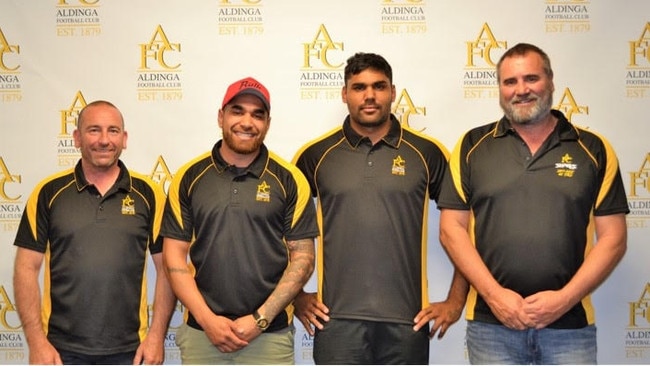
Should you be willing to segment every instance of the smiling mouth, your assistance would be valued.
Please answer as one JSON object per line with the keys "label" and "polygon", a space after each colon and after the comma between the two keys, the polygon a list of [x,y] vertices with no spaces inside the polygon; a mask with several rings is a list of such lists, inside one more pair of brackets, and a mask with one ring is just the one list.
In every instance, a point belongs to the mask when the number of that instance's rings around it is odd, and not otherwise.
{"label": "smiling mouth", "polygon": [[255,133],[247,132],[235,132],[234,134],[240,138],[247,139],[251,139],[255,138],[256,134]]}

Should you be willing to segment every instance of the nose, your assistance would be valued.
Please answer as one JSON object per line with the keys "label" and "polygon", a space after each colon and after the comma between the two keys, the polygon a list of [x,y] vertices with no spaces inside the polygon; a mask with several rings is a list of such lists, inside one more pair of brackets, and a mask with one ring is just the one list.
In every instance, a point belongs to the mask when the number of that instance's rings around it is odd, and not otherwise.
{"label": "nose", "polygon": [[370,86],[365,89],[365,99],[368,100],[374,100],[375,98],[376,93],[374,88],[371,86]]}
{"label": "nose", "polygon": [[530,90],[528,86],[525,82],[520,81],[516,84],[515,88],[515,92],[517,95],[521,95],[528,94]]}
{"label": "nose", "polygon": [[109,132],[104,130],[100,132],[99,141],[102,144],[108,144],[110,140],[109,137]]}
{"label": "nose", "polygon": [[244,113],[239,123],[245,127],[248,127],[253,125],[253,120],[254,118],[252,114],[250,113]]}
{"label": "nose", "polygon": [[102,130],[99,132],[99,136],[98,141],[101,145],[107,145],[111,143],[111,141],[110,132],[107,130]]}

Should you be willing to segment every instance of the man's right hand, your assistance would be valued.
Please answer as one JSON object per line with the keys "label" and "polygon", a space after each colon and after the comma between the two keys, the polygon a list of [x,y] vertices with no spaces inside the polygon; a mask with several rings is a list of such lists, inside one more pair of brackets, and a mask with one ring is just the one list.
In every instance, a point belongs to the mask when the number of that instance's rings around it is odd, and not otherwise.
{"label": "man's right hand", "polygon": [[222,316],[214,315],[209,320],[209,324],[200,324],[211,342],[222,352],[227,353],[239,350],[247,346],[249,342],[239,337],[236,333],[237,326],[234,321]]}
{"label": "man's right hand", "polygon": [[313,336],[315,332],[314,326],[319,329],[323,329],[323,322],[327,322],[330,319],[328,315],[329,310],[323,303],[318,301],[315,293],[308,293],[301,291],[296,297],[294,301],[295,315],[301,322],[308,333]]}

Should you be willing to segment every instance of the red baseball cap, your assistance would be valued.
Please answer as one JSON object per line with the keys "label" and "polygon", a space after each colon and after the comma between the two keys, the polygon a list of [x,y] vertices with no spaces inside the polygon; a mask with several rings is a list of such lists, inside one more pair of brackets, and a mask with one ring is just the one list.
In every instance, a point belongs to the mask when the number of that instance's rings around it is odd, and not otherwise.
{"label": "red baseball cap", "polygon": [[222,104],[222,109],[233,99],[238,96],[244,94],[250,94],[259,98],[263,103],[267,111],[270,111],[270,96],[266,87],[258,81],[251,77],[247,77],[231,84],[226,91]]}

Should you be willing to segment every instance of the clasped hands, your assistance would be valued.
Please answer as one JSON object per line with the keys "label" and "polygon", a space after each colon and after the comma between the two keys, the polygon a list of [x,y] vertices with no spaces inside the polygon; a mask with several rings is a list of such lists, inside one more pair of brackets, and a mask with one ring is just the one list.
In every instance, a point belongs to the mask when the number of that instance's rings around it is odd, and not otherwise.
{"label": "clasped hands", "polygon": [[525,298],[513,291],[505,288],[501,288],[489,297],[485,299],[493,313],[502,324],[510,329],[523,330],[531,328],[538,329],[544,328],[559,318],[570,309],[571,305],[560,291],[542,291],[529,296]]}

